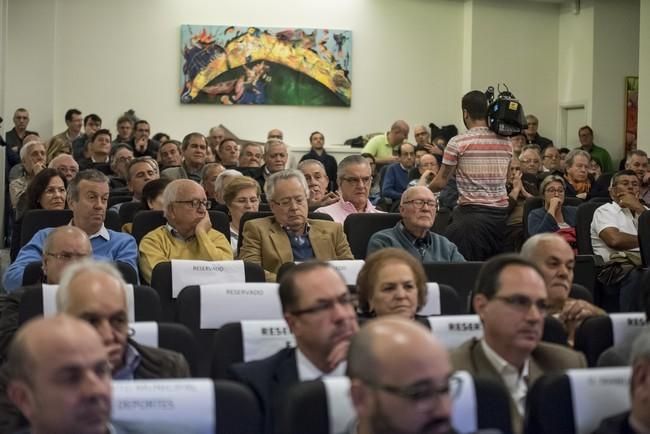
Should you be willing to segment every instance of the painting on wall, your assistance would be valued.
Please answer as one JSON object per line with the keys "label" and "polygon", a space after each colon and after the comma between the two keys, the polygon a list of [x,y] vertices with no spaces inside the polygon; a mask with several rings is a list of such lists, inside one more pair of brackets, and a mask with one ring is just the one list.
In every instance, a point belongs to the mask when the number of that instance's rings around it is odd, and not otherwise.
{"label": "painting on wall", "polygon": [[182,60],[180,100],[184,104],[196,104],[239,105],[243,104],[268,105],[351,106],[351,31],[324,29],[296,29],[226,26],[182,25],[181,30]]}
{"label": "painting on wall", "polygon": [[626,77],[626,85],[625,98],[626,102],[625,135],[625,154],[627,155],[628,152],[637,148],[637,130],[638,108],[638,77]]}

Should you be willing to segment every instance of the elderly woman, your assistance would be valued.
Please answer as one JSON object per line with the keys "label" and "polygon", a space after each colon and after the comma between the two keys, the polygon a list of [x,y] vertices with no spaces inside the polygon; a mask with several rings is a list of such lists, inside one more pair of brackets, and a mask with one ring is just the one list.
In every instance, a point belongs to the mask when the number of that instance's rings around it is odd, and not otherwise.
{"label": "elderly woman", "polygon": [[357,289],[359,297],[359,306],[360,314],[365,317],[372,317],[386,315],[397,315],[416,320],[416,313],[426,304],[427,292],[425,273],[421,263],[403,249],[395,248],[385,248],[368,256],[357,278]]}
{"label": "elderly woman", "polygon": [[245,176],[240,172],[233,169],[227,169],[220,173],[217,177],[214,182],[214,193],[213,197],[208,199],[212,199],[219,204],[224,205],[225,203],[223,195],[226,187],[229,182],[234,178]]}
{"label": "elderly woman", "polygon": [[528,217],[528,231],[531,236],[541,233],[548,232],[558,233],[570,244],[575,248],[576,234],[575,230],[576,222],[577,207],[564,205],[566,185],[562,177],[555,175],[550,175],[545,178],[540,185],[540,189],[544,202],[544,207],[535,209],[531,211]]}
{"label": "elderly woman", "polygon": [[259,208],[260,197],[261,193],[259,183],[255,180],[246,176],[232,178],[224,190],[223,197],[227,207],[230,218],[230,239],[233,252],[237,252],[241,217],[247,212],[257,212]]}

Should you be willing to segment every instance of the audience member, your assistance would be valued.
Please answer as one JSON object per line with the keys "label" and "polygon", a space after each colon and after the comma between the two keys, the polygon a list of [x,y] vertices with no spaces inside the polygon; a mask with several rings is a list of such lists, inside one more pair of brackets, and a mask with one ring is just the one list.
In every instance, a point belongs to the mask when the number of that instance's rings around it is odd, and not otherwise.
{"label": "audience member", "polygon": [[342,160],[339,164],[337,174],[337,183],[339,187],[340,199],[331,205],[319,208],[315,211],[330,215],[334,221],[342,224],[348,215],[355,213],[372,213],[381,212],[376,209],[369,200],[370,187],[372,183],[372,169],[366,158],[360,155],[349,155]]}
{"label": "audience member", "polygon": [[77,227],[68,225],[58,227],[52,230],[47,236],[43,245],[42,267],[44,283],[59,285],[63,272],[72,264],[83,259],[91,257],[93,253],[90,240],[85,232]]}
{"label": "audience member", "polygon": [[[143,187],[150,181],[160,177],[156,161],[150,157],[146,156],[144,157],[138,157],[130,161],[127,170],[127,186],[128,190],[132,195],[132,200],[137,202],[141,200]],[[120,207],[127,202],[120,202],[111,208],[119,211]]]}
{"label": "audience member", "polygon": [[451,139],[446,147],[443,159],[443,165],[429,187],[435,192],[442,190],[447,184],[450,177],[455,173],[459,196],[458,205],[453,212],[451,224],[447,228],[445,234],[457,247],[466,259],[476,261],[484,260],[501,251],[507,214],[508,200],[506,185],[508,170],[512,156],[512,147],[509,141],[493,132],[487,126],[487,100],[485,94],[479,91],[471,91],[462,98],[463,119],[468,131]]}
{"label": "audience member", "polygon": [[53,158],[48,165],[48,167],[56,170],[68,183],[76,176],[79,171],[79,167],[77,162],[73,158],[70,154],[60,154]]}
{"label": "audience member", "polygon": [[590,164],[588,170],[589,177],[594,180],[598,180],[598,179],[602,174],[602,168],[597,160],[593,159],[591,159]]}
{"label": "audience member", "polygon": [[[8,175],[9,175],[8,183],[23,176],[26,174],[24,166],[21,161],[17,164],[10,168]],[[43,141],[37,133],[33,134],[30,134],[25,137],[23,144],[26,144],[30,142],[37,142],[44,143]]]}
{"label": "audience member", "polygon": [[161,145],[166,142],[170,140],[170,136],[168,134],[161,132],[159,132],[153,135],[152,139],[159,142],[160,144]]}
{"label": "audience member", "polygon": [[367,254],[389,247],[402,248],[422,262],[464,262],[464,258],[455,245],[446,238],[431,231],[436,215],[437,204],[434,195],[427,187],[415,186],[407,189],[402,197],[399,209],[402,218],[393,228],[381,230],[370,237]]}
{"label": "audience member", "polygon": [[110,177],[110,182],[111,190],[113,193],[117,189],[124,189],[127,187],[128,173],[130,163],[134,158],[133,151],[128,144],[119,143],[111,148],[110,155],[110,166],[112,174]]}
{"label": "audience member", "polygon": [[428,153],[433,154],[437,151],[439,151],[439,149],[431,143],[431,135],[427,127],[423,125],[418,125],[414,127],[414,137],[417,147],[424,149]]}
{"label": "audience member", "polygon": [[[148,211],[146,210],[164,211],[163,196],[164,190],[171,180],[164,178],[156,178],[143,185],[139,209],[137,211],[141,210]],[[129,234],[132,234],[133,223],[132,221],[128,221],[122,225],[122,232]]]}
{"label": "audience member", "polygon": [[135,157],[148,156],[156,159],[160,144],[156,141],[149,138],[151,130],[150,124],[145,120],[141,119],[134,123],[133,128],[134,130],[133,137],[128,144],[133,148]]}
{"label": "audience member", "polygon": [[181,166],[182,162],[181,146],[182,146],[180,142],[176,140],[169,140],[160,146],[158,156],[158,162],[162,170],[173,167]]}
{"label": "audience member", "polygon": [[237,168],[239,164],[239,158],[240,152],[238,143],[234,139],[226,138],[219,145],[217,149],[218,151],[218,156],[221,163],[226,169]]}
{"label": "audience member", "polygon": [[566,157],[569,153],[570,151],[568,148],[564,147],[559,149],[560,157],[560,162],[561,170],[564,172],[566,169],[565,160],[566,162]]}
{"label": "audience member", "polygon": [[323,207],[339,201],[339,195],[334,191],[328,191],[330,183],[329,178],[323,165],[319,160],[311,159],[302,159],[298,166],[298,168],[304,175],[308,185],[310,194],[309,199],[309,207]]}
{"label": "audience member", "polygon": [[524,146],[527,144],[527,140],[526,135],[522,133],[523,134],[518,134],[513,136],[509,138],[510,143],[511,143],[513,151],[513,157],[519,158]]}
{"label": "audience member", "polygon": [[588,173],[589,165],[591,158],[588,153],[579,149],[568,152],[565,158],[565,179],[566,183],[565,188],[565,193],[567,197],[577,197],[581,199],[586,199],[590,191],[592,182],[589,178]]}
{"label": "audience member", "polygon": [[288,150],[285,143],[277,139],[273,139],[265,144],[264,153],[264,165],[258,168],[252,167],[249,169],[243,169],[241,170],[244,175],[249,176],[254,179],[259,183],[261,190],[265,191],[265,181],[273,174],[284,170],[288,160]]}
{"label": "audience member", "polygon": [[13,118],[14,128],[6,132],[6,143],[7,167],[12,167],[20,162],[19,153],[26,137],[31,134],[37,134],[28,130],[27,130],[30,120],[30,115],[27,109],[23,108],[18,108],[14,113]]}
{"label": "audience member", "polygon": [[205,164],[210,163],[219,162],[217,151],[212,148],[209,144],[206,148],[206,153]]}
{"label": "audience member", "polygon": [[283,132],[281,130],[277,129],[271,129],[267,134],[267,141],[277,140],[282,141],[284,140]]}
{"label": "audience member", "polygon": [[179,179],[188,179],[201,183],[202,173],[206,160],[206,153],[207,145],[205,137],[200,133],[194,132],[186,135],[183,139],[182,143],[183,161],[180,166],[167,168],[160,175],[172,180]]}
{"label": "audience member", "polygon": [[634,171],[640,183],[640,198],[646,205],[650,205],[650,174],[648,162],[648,156],[646,152],[642,150],[634,150],[629,152],[625,164],[625,169]]}
{"label": "audience member", "polygon": [[33,140],[24,144],[20,150],[20,157],[24,172],[22,176],[10,182],[9,189],[11,204],[14,209],[17,207],[31,180],[42,170],[46,167],[46,156],[44,144],[39,140]]}
{"label": "audience member", "polygon": [[259,167],[263,164],[264,154],[264,149],[263,145],[256,143],[247,142],[242,145],[239,160],[238,166],[242,168],[255,167]]}
{"label": "audience member", "polygon": [[410,171],[409,176],[410,181],[408,186],[416,186],[414,185],[427,186],[433,180],[439,169],[439,165],[435,156],[428,153],[421,156],[417,166]]}
{"label": "audience member", "polygon": [[365,317],[377,317],[387,315],[396,315],[411,319],[415,319],[419,310],[427,303],[427,279],[421,263],[402,249],[388,247],[372,254],[367,257],[364,264],[357,277],[356,287],[359,298],[359,313]]}
{"label": "audience member", "polygon": [[542,159],[542,171],[549,174],[560,175],[562,174],[561,159],[559,149],[552,145],[545,147],[543,152]]}
{"label": "audience member", "polygon": [[[100,172],[93,170],[88,170],[79,173],[68,185],[67,203],[73,214],[71,224],[83,230],[90,237],[94,258],[123,262],[129,265],[137,272],[137,248],[134,238],[129,235],[107,229],[104,224],[109,193],[108,178]],[[20,251],[16,259],[5,272],[3,283],[6,291],[11,292],[21,286],[24,269],[30,262],[41,261],[44,241],[53,228],[46,228],[37,232],[33,237]]]}
{"label": "audience member", "polygon": [[451,364],[446,349],[425,327],[400,318],[389,317],[373,321],[365,326],[352,338],[347,361],[347,374],[350,379],[350,396],[357,415],[356,426],[350,428],[349,434],[395,434],[399,433],[448,434],[455,432],[451,426],[453,400],[461,388],[460,379],[451,376]]}
{"label": "audience member", "polygon": [[97,114],[90,114],[85,116],[83,121],[84,129],[84,133],[72,141],[72,154],[77,161],[80,161],[85,158],[90,158],[87,147],[95,134],[102,127],[102,120]]}
{"label": "audience member", "polygon": [[[309,139],[311,148],[309,152],[301,157],[300,162],[307,160],[315,160],[321,163],[327,176],[328,180],[334,181],[336,179],[337,169],[337,163],[336,158],[326,152],[324,147],[325,143],[324,135],[321,132],[315,131],[310,134]],[[329,190],[334,191],[336,190],[335,182],[328,185]]]}
{"label": "audience member", "polygon": [[415,147],[406,141],[397,146],[399,161],[388,166],[383,176],[382,183],[382,189],[381,193],[383,198],[391,199],[393,201],[398,201],[408,186],[409,182],[409,171],[415,166]]}
{"label": "audience member", "polygon": [[547,315],[551,315],[557,319],[563,324],[568,336],[569,343],[573,344],[575,331],[578,326],[587,318],[606,314],[604,310],[584,300],[575,299],[570,297],[573,283],[575,263],[575,257],[570,245],[560,236],[556,234],[545,233],[533,236],[524,243],[521,250],[521,256],[535,264],[541,272],[545,280],[547,292]]}
{"label": "audience member", "polygon": [[225,130],[221,127],[216,126],[211,128],[210,129],[207,138],[207,144],[213,149],[217,149],[226,136]]}
{"label": "audience member", "polygon": [[547,290],[543,275],[535,265],[517,255],[499,255],[487,261],[479,273],[472,305],[483,325],[483,339],[472,338],[452,352],[451,357],[454,369],[467,371],[473,375],[495,380],[507,389],[511,397],[511,414],[514,432],[522,432],[522,420],[527,392],[537,379],[547,372],[576,368],[586,368],[585,356],[563,346],[541,342],[547,303]]}
{"label": "audience member", "polygon": [[261,192],[258,183],[250,177],[241,176],[231,179],[227,184],[223,191],[223,199],[227,208],[230,219],[230,241],[233,254],[236,255],[238,251],[238,242],[241,218],[247,212],[258,212]]}
{"label": "audience member", "polygon": [[377,173],[376,166],[375,157],[371,154],[366,153],[362,153],[361,156],[366,160],[369,165],[371,169],[371,175],[372,179],[368,198],[371,204],[375,205],[380,198],[381,188],[380,178]]}
{"label": "audience member", "polygon": [[304,177],[300,171],[290,169],[272,174],[267,181],[265,191],[273,216],[249,221],[244,225],[243,232],[244,241],[240,249],[240,259],[260,264],[264,270],[268,281],[275,281],[278,269],[286,262],[303,261],[311,259],[327,260],[344,259],[354,259],[341,225],[332,222],[307,218],[309,190]]}
{"label": "audience member", "polygon": [[78,138],[81,134],[82,125],[83,121],[82,114],[78,109],[73,108],[66,111],[65,116],[65,121],[67,128],[66,130],[56,135],[57,136],[65,140],[71,149],[73,149],[73,144],[74,140]]}
{"label": "audience member", "polygon": [[542,181],[540,188],[543,201],[543,207],[532,210],[528,216],[528,231],[529,235],[533,235],[548,232],[558,233],[563,238],[573,247],[576,248],[576,223],[577,207],[574,206],[564,205],[565,195],[565,183],[563,177],[556,175],[550,175]]}
{"label": "audience member", "polygon": [[201,184],[206,192],[206,196],[209,200],[213,201],[218,202],[215,192],[215,184],[218,176],[226,170],[222,164],[214,162],[212,163],[206,163],[206,164],[203,170]]}
{"label": "audience member", "polygon": [[523,174],[527,174],[536,177],[541,170],[541,159],[539,149],[537,145],[525,145],[522,149],[519,159],[521,163],[521,170]]}
{"label": "audience member", "polygon": [[510,164],[506,189],[508,193],[508,215],[506,221],[504,241],[502,246],[503,252],[518,252],[524,240],[523,219],[524,207],[526,199],[532,197],[537,193],[536,180],[534,175],[522,173],[520,159],[513,157]]}
{"label": "audience member", "polygon": [[589,126],[582,126],[578,132],[579,140],[581,145],[579,149],[585,151],[590,154],[590,158],[598,161],[604,173],[608,173],[614,171],[614,167],[610,155],[606,149],[594,144],[593,129]]}
{"label": "audience member", "polygon": [[124,115],[119,117],[116,123],[117,133],[113,141],[113,146],[122,143],[126,144],[130,144],[133,137],[134,122],[131,117]]}
{"label": "audience member", "polygon": [[397,161],[397,157],[394,156],[396,148],[399,145],[409,136],[409,126],[404,120],[398,120],[393,123],[389,131],[384,134],[377,135],[370,139],[363,148],[362,153],[367,153],[373,155],[378,165],[383,165]]}
{"label": "audience member", "polygon": [[213,189],[212,191],[213,195],[212,199],[220,206],[226,205],[223,195],[226,187],[231,180],[235,178],[245,176],[240,172],[233,169],[228,169],[221,172],[216,178],[213,183]]}
{"label": "audience member", "polygon": [[[354,305],[356,300],[350,293],[341,275],[327,263],[310,261],[298,265],[287,271],[280,282],[279,295],[285,320],[296,341],[296,348],[286,348],[265,359],[232,365],[230,374],[233,379],[246,385],[252,389],[260,402],[264,420],[263,434],[278,433],[276,418],[289,388],[299,382],[325,377],[344,375],[349,341],[358,329]],[[274,175],[268,183],[272,184],[278,175]]]}
{"label": "audience member", "polygon": [[71,156],[72,150],[68,142],[64,139],[58,136],[54,136],[47,142],[46,147],[46,161],[50,163],[53,159],[62,154]]}
{"label": "audience member", "polygon": [[539,121],[537,117],[532,114],[526,115],[527,127],[524,131],[527,144],[535,144],[539,147],[542,152],[548,147],[553,146],[553,142],[550,139],[540,136],[538,132]]}
{"label": "audience member", "polygon": [[99,170],[108,175],[110,175],[110,158],[112,137],[110,131],[106,129],[100,129],[93,135],[87,148],[88,158],[78,159],[80,170],[95,169]]}

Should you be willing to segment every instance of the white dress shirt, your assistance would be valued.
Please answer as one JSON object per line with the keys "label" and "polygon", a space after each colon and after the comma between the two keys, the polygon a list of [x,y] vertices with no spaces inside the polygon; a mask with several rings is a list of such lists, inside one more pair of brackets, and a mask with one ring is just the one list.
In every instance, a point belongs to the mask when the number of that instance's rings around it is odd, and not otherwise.
{"label": "white dress shirt", "polygon": [[485,353],[488,360],[500,375],[516,406],[520,414],[524,414],[526,396],[528,388],[529,358],[525,362],[521,372],[515,367],[506,361],[493,350],[489,346],[483,338],[481,341],[482,348]]}
{"label": "white dress shirt", "polygon": [[332,371],[326,374],[321,371],[296,347],[296,357],[298,376],[300,381],[305,381],[314,380],[323,377],[339,377],[345,375],[346,366],[346,362],[342,362]]}

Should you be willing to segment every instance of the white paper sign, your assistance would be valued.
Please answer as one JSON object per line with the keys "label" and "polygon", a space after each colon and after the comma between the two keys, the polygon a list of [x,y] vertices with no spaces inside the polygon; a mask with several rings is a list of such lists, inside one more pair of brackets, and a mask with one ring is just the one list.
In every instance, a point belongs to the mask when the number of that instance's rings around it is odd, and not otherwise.
{"label": "white paper sign", "polygon": [[645,313],[614,313],[609,315],[612,322],[613,332],[613,344],[618,345],[634,339],[643,329],[646,323],[645,317]]}
{"label": "white paper sign", "polygon": [[153,347],[159,347],[158,330],[158,323],[153,321],[149,322],[143,322],[134,322],[129,324],[129,337],[142,345]]}
{"label": "white paper sign", "polygon": [[356,285],[357,277],[359,273],[365,262],[364,260],[331,260],[327,262],[338,271],[341,273],[347,285]]}
{"label": "white paper sign", "polygon": [[629,387],[631,368],[627,367],[620,368],[595,368],[567,371],[571,386],[572,400],[576,434],[587,434],[593,432],[598,426],[602,420],[608,417],[630,409]]}
{"label": "white paper sign", "polygon": [[445,346],[449,349],[456,348],[466,341],[474,337],[480,338],[483,334],[482,325],[478,315],[452,315],[450,316],[433,316],[428,318],[431,328],[433,334],[440,339]]}
{"label": "white paper sign", "polygon": [[325,388],[327,401],[329,422],[330,434],[351,433],[350,429],[356,422],[356,414],[350,396],[350,380],[346,377],[323,377],[323,381]]}
{"label": "white paper sign", "polygon": [[283,318],[282,310],[278,294],[278,283],[231,283],[227,284],[201,285],[200,328],[207,329],[220,328],[223,324],[240,321],[244,319],[253,319],[262,320]]}
{"label": "white paper sign", "polygon": [[182,289],[187,286],[212,284],[234,282],[245,282],[245,270],[243,261],[206,261],[184,260],[171,260],[172,287],[172,297],[176,298]]}
{"label": "white paper sign", "polygon": [[285,348],[291,347],[295,347],[295,338],[284,320],[245,320],[241,321],[243,350],[243,357],[245,362],[262,359],[270,356]]}
{"label": "white paper sign", "polygon": [[[43,291],[43,313],[44,317],[53,316],[57,314],[56,299],[56,294],[60,285],[44,284],[42,285]],[[127,309],[128,321],[131,322],[135,321],[134,304],[134,288],[132,284],[127,284],[126,287]]]}
{"label": "white paper sign", "polygon": [[440,315],[441,311],[440,288],[438,283],[432,282],[427,282],[427,301],[423,308],[418,313],[425,316]]}
{"label": "white paper sign", "polygon": [[202,379],[184,379],[182,380],[141,380],[113,381],[112,422],[118,434],[124,433],[135,434],[179,434],[212,434],[216,432],[214,386],[212,380]]}
{"label": "white paper sign", "polygon": [[477,428],[477,411],[476,393],[472,376],[467,371],[457,371],[453,376],[461,379],[461,387],[460,391],[454,400],[452,412],[452,427],[459,433],[469,433],[476,432]]}

